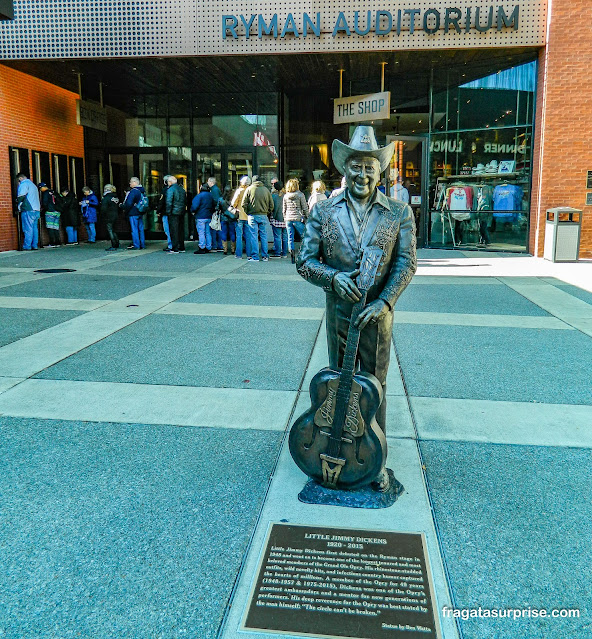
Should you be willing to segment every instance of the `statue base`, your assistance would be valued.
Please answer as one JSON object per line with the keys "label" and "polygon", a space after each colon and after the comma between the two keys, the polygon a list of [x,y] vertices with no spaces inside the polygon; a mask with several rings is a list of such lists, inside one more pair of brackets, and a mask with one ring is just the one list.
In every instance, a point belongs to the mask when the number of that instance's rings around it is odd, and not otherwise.
{"label": "statue base", "polygon": [[404,491],[404,486],[395,478],[392,469],[386,469],[390,480],[390,484],[388,490],[384,492],[378,492],[368,485],[355,490],[343,490],[326,488],[311,478],[298,496],[299,501],[310,504],[338,506],[354,508],[376,509],[391,507]]}

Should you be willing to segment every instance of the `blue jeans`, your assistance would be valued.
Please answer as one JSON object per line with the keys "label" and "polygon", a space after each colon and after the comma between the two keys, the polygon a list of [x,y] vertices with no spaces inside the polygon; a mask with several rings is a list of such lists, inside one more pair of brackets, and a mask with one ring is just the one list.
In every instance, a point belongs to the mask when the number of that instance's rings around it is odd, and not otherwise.
{"label": "blue jeans", "polygon": [[303,236],[305,228],[305,223],[298,221],[287,221],[286,224],[287,228],[288,244],[288,248],[290,251],[294,251],[294,227],[298,231],[301,237]]}
{"label": "blue jeans", "polygon": [[163,229],[166,235],[167,239],[167,246],[169,250],[172,249],[172,244],[170,232],[168,216],[164,215],[162,217]]}
{"label": "blue jeans", "polygon": [[241,257],[242,259],[243,247],[243,231],[245,232],[246,252],[248,257],[252,256],[253,234],[252,230],[247,220],[238,220],[236,224],[236,256]]}
{"label": "blue jeans", "polygon": [[40,216],[40,211],[23,211],[21,214],[21,223],[24,236],[22,250],[30,250],[31,248],[38,249],[38,223]]}
{"label": "blue jeans", "polygon": [[145,244],[144,223],[143,216],[129,216],[132,238],[132,245],[136,248],[141,249],[145,248]]}
{"label": "blue jeans", "polygon": [[199,248],[204,249],[211,250],[212,246],[212,242],[211,229],[209,225],[211,219],[197,219],[196,223],[199,239]]}
{"label": "blue jeans", "polygon": [[210,228],[210,232],[212,240],[212,248],[217,249],[221,249],[223,248],[222,244],[222,240],[221,231],[218,231]]}
{"label": "blue jeans", "polygon": [[223,242],[227,241],[236,242],[236,233],[235,222],[227,219],[222,219],[221,224],[221,237]]}
{"label": "blue jeans", "polygon": [[274,242],[274,251],[275,255],[287,256],[288,248],[288,240],[287,229],[280,227],[276,227],[272,225],[272,229]]}
{"label": "blue jeans", "polygon": [[266,215],[250,215],[248,218],[248,223],[252,230],[253,234],[253,251],[250,257],[254,259],[259,259],[259,239],[261,243],[261,257],[267,260],[268,256],[267,223],[268,219]]}
{"label": "blue jeans", "polygon": [[71,244],[74,243],[78,243],[77,229],[76,227],[70,226],[66,226],[67,242]]}
{"label": "blue jeans", "polygon": [[89,242],[94,243],[96,240],[96,234],[95,223],[91,223],[85,222],[85,226],[87,231],[88,241]]}

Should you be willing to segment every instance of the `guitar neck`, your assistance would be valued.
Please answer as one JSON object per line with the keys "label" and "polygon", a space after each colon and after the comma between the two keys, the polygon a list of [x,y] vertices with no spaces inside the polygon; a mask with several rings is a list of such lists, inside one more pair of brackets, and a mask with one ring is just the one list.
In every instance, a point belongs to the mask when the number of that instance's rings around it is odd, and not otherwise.
{"label": "guitar neck", "polygon": [[354,306],[352,311],[345,350],[340,375],[339,385],[336,397],[336,405],[332,428],[328,453],[333,456],[337,456],[340,450],[347,408],[351,392],[360,337],[360,332],[355,324],[361,312],[366,304],[367,293],[364,292],[361,299]]}

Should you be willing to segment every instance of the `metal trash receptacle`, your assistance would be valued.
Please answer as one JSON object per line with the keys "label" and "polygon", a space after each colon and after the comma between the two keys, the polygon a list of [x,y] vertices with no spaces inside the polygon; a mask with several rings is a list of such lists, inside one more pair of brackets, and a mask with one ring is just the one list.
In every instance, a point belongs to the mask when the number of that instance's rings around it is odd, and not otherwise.
{"label": "metal trash receptacle", "polygon": [[582,211],[571,207],[558,207],[547,210],[545,230],[544,251],[544,259],[554,262],[573,262],[578,261],[582,219]]}

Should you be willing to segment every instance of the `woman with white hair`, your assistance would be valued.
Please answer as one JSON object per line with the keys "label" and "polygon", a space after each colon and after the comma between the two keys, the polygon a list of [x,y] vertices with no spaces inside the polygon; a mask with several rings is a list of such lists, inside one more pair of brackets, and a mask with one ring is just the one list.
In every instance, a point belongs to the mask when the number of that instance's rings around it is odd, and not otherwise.
{"label": "woman with white hair", "polygon": [[106,184],[104,188],[103,195],[100,205],[100,211],[106,223],[106,227],[111,241],[111,247],[104,250],[109,251],[114,251],[118,249],[120,244],[119,239],[114,229],[114,225],[118,217],[119,204],[119,200],[116,194],[116,187],[111,184]]}
{"label": "woman with white hair", "polygon": [[316,181],[312,184],[311,195],[308,200],[308,206],[310,212],[313,206],[318,202],[327,199],[325,192],[326,192],[326,186],[324,182],[320,181]]}
{"label": "woman with white hair", "polygon": [[242,260],[243,246],[243,230],[245,235],[246,249],[247,257],[253,254],[253,244],[254,240],[252,228],[248,225],[248,217],[243,207],[243,200],[247,189],[251,184],[251,178],[247,176],[243,176],[240,180],[239,186],[236,190],[231,201],[231,206],[238,215],[236,226],[236,250],[235,257]]}

